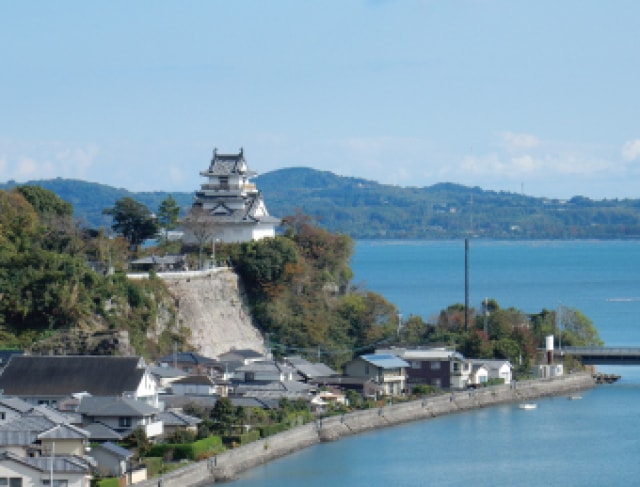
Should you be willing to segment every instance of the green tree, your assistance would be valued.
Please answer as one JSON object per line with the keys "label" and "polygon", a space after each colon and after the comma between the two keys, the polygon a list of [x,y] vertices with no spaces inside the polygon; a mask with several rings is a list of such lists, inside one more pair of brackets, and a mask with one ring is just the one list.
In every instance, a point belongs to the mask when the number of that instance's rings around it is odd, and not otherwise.
{"label": "green tree", "polygon": [[69,203],[63,200],[54,193],[39,186],[29,185],[26,185],[16,188],[25,198],[39,215],[44,216],[50,215],[54,216],[71,218],[73,214],[73,206]]}
{"label": "green tree", "polygon": [[166,230],[172,230],[177,227],[179,218],[180,208],[173,196],[169,195],[161,203],[157,211],[157,221],[162,228]]}
{"label": "green tree", "polygon": [[217,400],[211,412],[211,419],[214,420],[214,427],[217,433],[222,434],[232,432],[232,429],[235,424],[237,411],[232,402],[228,397],[219,397]]}
{"label": "green tree", "polygon": [[150,210],[144,205],[129,197],[123,197],[116,202],[114,207],[103,210],[104,214],[112,216],[113,220],[112,229],[122,235],[129,243],[131,249],[137,252],[138,246],[147,239],[155,236],[158,231],[158,225],[156,219]]}
{"label": "green tree", "polygon": [[601,339],[597,330],[590,319],[577,310],[564,308],[561,319],[561,328],[562,344],[568,346],[602,346],[603,342]]}

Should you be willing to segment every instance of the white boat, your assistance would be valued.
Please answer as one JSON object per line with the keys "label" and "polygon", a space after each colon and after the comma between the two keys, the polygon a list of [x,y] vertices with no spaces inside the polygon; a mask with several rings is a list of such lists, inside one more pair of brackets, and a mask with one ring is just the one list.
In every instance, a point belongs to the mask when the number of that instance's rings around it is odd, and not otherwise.
{"label": "white boat", "polygon": [[537,408],[537,404],[533,403],[521,403],[519,406],[520,409],[530,410],[531,409],[535,409]]}
{"label": "white boat", "polygon": [[582,396],[578,395],[572,395],[567,397],[569,398],[567,399],[572,400],[577,400],[582,399]]}

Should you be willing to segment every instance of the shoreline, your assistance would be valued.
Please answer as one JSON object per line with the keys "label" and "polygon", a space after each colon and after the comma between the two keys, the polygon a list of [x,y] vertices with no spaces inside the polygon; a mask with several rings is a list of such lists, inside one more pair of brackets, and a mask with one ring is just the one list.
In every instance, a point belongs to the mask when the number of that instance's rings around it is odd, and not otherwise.
{"label": "shoreline", "polygon": [[468,391],[457,391],[405,402],[318,419],[314,422],[303,425],[222,453],[214,457],[189,465],[159,477],[134,484],[140,487],[177,487],[200,486],[233,480],[239,473],[321,442],[332,441],[363,432],[475,409],[508,403],[526,402],[530,400],[573,393],[595,387],[595,383],[591,374],[586,371],[559,377],[532,380]]}

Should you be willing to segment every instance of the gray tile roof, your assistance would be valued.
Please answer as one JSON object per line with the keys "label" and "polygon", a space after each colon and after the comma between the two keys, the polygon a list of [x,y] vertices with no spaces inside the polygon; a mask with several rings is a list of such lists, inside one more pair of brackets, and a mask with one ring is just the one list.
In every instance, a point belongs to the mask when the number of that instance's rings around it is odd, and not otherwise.
{"label": "gray tile roof", "polygon": [[117,457],[121,457],[123,459],[127,459],[133,456],[133,453],[129,450],[109,441],[98,445],[92,448],[97,449],[102,449]]}
{"label": "gray tile roof", "polygon": [[250,349],[236,349],[219,355],[219,360],[226,359],[232,360],[243,359],[253,359],[264,358],[264,355],[254,350]]}
{"label": "gray tile roof", "polygon": [[149,368],[149,372],[153,375],[157,377],[164,378],[169,378],[184,377],[188,374],[181,369],[170,366],[153,366]]}
{"label": "gray tile roof", "polygon": [[93,417],[114,417],[127,416],[136,417],[151,416],[157,414],[159,410],[141,401],[125,397],[97,397],[90,396],[83,397],[78,407],[78,412],[86,416]]}
{"label": "gray tile roof", "polygon": [[300,357],[286,357],[287,362],[299,372],[303,376],[308,379],[319,377],[325,377],[338,375],[336,371],[332,369],[323,363],[312,363]]}
{"label": "gray tile roof", "polygon": [[209,377],[204,375],[197,376],[190,376],[179,379],[171,383],[171,385],[182,384],[201,385],[205,385],[214,386],[215,382]]}
{"label": "gray tile roof", "polygon": [[190,426],[194,426],[201,423],[203,421],[199,418],[182,413],[174,411],[166,411],[158,414],[157,419],[163,422],[164,425],[173,426],[181,426],[185,427]]}
{"label": "gray tile roof", "polygon": [[217,365],[218,363],[215,359],[203,356],[195,352],[178,352],[176,353],[167,355],[159,359],[158,362],[161,363],[173,364],[174,362],[179,363],[188,363],[196,365]]}
{"label": "gray tile roof", "polygon": [[[70,473],[83,474],[88,473],[89,469],[89,464],[81,458],[74,456],[55,456],[53,459],[53,471],[56,473],[63,473],[72,474]],[[46,456],[42,457],[21,457],[9,452],[0,453],[0,462],[7,461],[13,461],[44,473],[51,471],[51,457]]]}
{"label": "gray tile roof", "polygon": [[90,437],[90,433],[85,430],[69,424],[61,424],[53,427],[48,430],[44,431],[37,436],[38,439],[57,439],[61,440],[78,439],[87,439]]}
{"label": "gray tile roof", "polygon": [[99,422],[95,422],[83,427],[85,431],[89,432],[91,441],[98,441],[111,440],[118,441],[123,439],[124,435],[119,433],[105,424]]}
{"label": "gray tile roof", "polygon": [[24,413],[29,411],[33,409],[33,405],[21,399],[16,397],[12,397],[0,396],[0,405],[2,405],[19,413]]}
{"label": "gray tile roof", "polygon": [[127,391],[136,391],[144,375],[144,368],[137,368],[141,359],[137,357],[93,356],[13,356],[0,377],[0,389],[3,389],[5,394],[23,397],[28,396],[62,396],[85,391],[95,395],[117,395]]}

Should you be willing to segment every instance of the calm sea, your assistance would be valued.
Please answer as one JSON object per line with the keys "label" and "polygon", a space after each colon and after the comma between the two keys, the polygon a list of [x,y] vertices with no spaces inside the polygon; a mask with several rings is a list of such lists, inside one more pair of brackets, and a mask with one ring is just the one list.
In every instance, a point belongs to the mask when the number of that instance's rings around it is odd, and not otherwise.
{"label": "calm sea", "polygon": [[[239,479],[228,484],[234,487],[353,486],[541,486],[554,485],[577,486],[640,485],[640,367],[600,367],[602,371],[620,374],[624,378],[615,385],[600,386],[584,394],[581,400],[568,400],[562,397],[541,400],[536,410],[524,411],[513,405],[493,407],[361,434],[332,443],[317,445],[242,474]],[[493,242],[471,240],[469,256],[470,305],[478,308],[485,297],[496,299],[502,307],[514,307],[529,313],[563,306],[580,310],[593,321],[606,345],[640,346],[640,242],[629,241]],[[358,241],[352,264],[356,282],[383,295],[398,306],[403,316],[420,315],[428,319],[450,304],[464,302],[464,242],[398,241]]]}

